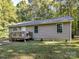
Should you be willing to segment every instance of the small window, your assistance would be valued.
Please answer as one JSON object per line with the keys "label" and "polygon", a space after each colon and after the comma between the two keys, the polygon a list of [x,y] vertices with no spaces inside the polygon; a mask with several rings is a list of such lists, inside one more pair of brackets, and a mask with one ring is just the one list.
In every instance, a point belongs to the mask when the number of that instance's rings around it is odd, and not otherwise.
{"label": "small window", "polygon": [[34,29],[34,33],[38,33],[38,26],[35,26]]}
{"label": "small window", "polygon": [[57,24],[57,33],[62,33],[62,24]]}

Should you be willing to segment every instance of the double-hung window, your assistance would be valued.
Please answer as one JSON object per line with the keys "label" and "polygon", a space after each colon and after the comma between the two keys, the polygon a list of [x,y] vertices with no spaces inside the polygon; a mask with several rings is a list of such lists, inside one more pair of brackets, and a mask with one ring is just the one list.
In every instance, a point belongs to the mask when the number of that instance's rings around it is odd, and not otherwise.
{"label": "double-hung window", "polygon": [[57,33],[62,33],[62,24],[57,24]]}
{"label": "double-hung window", "polygon": [[34,29],[34,33],[38,33],[38,26],[35,26]]}

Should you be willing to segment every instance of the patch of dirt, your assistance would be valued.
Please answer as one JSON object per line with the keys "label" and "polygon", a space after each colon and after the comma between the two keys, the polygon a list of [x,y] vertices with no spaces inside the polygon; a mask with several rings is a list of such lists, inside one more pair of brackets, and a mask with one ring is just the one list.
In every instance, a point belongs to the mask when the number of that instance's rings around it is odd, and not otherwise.
{"label": "patch of dirt", "polygon": [[30,55],[17,55],[19,56],[15,56],[9,59],[35,59],[34,56]]}

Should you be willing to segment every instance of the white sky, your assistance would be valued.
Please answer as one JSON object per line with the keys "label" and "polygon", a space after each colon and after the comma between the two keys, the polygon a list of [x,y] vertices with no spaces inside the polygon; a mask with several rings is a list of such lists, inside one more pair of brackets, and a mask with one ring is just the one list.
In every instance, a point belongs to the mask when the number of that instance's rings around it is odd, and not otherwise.
{"label": "white sky", "polygon": [[22,0],[12,0],[14,4],[15,5],[21,1]]}

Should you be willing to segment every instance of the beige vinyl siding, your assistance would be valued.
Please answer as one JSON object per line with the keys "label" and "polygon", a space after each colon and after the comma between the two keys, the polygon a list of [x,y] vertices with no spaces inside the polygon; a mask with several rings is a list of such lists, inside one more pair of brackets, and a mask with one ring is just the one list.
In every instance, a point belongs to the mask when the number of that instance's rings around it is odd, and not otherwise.
{"label": "beige vinyl siding", "polygon": [[63,25],[62,29],[62,33],[57,33],[57,24],[45,25],[39,25],[38,28],[38,33],[34,33],[34,26],[26,27],[26,31],[30,31],[33,32],[33,38],[36,40],[43,38],[44,39],[49,39],[54,40],[55,39],[60,40],[64,39],[62,40],[66,39],[70,39],[71,37],[71,31],[70,33],[71,29],[71,23],[62,23]]}

